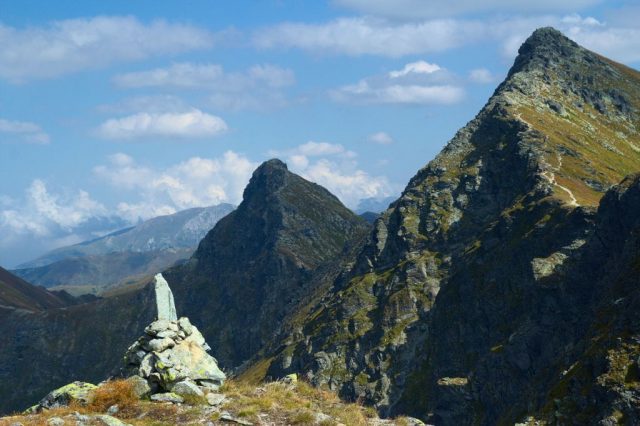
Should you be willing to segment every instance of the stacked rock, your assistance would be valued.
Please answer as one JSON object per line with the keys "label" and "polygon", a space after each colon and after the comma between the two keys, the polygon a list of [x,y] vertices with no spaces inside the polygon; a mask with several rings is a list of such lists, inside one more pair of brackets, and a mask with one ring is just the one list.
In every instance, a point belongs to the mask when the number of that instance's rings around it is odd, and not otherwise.
{"label": "stacked rock", "polygon": [[156,299],[158,303],[158,319],[145,328],[145,334],[129,347],[124,358],[125,365],[122,374],[138,381],[138,385],[141,389],[140,394],[158,394],[173,392],[179,395],[189,394],[202,396],[204,391],[217,391],[227,377],[219,368],[216,359],[207,353],[210,349],[201,333],[186,317],[175,319],[175,310],[170,288],[160,273],[156,277]]}

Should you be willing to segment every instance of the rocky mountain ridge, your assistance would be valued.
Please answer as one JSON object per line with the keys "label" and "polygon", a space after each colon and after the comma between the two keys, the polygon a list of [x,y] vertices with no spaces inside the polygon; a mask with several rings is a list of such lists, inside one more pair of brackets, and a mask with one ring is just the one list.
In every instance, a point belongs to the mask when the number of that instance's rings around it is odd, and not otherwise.
{"label": "rocky mountain ridge", "polygon": [[[340,275],[325,298],[309,307],[306,319],[290,325],[290,332],[268,356],[269,366],[265,375],[276,377],[294,372],[305,375],[313,384],[338,390],[346,398],[363,400],[375,405],[384,413],[408,412],[438,424],[491,424],[516,421],[541,407],[560,367],[570,368],[571,349],[559,354],[539,351],[543,337],[561,346],[562,341],[574,348],[585,344],[578,331],[590,327],[588,321],[553,334],[567,319],[561,311],[589,313],[595,307],[575,294],[554,294],[547,284],[590,244],[598,218],[594,209],[607,189],[629,173],[640,169],[640,140],[637,129],[640,124],[640,74],[583,49],[554,29],[538,29],[523,45],[508,76],[475,119],[458,132],[438,156],[412,178],[399,199],[375,223],[374,230],[350,272]],[[592,254],[583,270],[589,270],[604,260]],[[561,279],[556,288],[571,285]],[[539,312],[554,312],[543,318]]]}

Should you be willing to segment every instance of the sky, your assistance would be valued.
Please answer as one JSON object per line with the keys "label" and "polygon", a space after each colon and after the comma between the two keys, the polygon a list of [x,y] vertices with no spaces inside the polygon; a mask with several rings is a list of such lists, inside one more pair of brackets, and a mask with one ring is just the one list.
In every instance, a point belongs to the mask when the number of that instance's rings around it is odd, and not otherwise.
{"label": "sky", "polygon": [[362,200],[398,196],[410,178],[440,151],[449,139],[477,113],[509,70],[519,46],[536,27],[553,26],[586,47],[635,68],[640,68],[640,1],[568,0],[482,0],[355,0],[299,1],[294,0],[216,1],[129,0],[91,1],[0,0],[0,266],[13,267],[56,247],[76,243],[158,215],[225,202],[239,204],[252,171],[265,159],[280,157],[292,171],[329,189],[352,209]]}

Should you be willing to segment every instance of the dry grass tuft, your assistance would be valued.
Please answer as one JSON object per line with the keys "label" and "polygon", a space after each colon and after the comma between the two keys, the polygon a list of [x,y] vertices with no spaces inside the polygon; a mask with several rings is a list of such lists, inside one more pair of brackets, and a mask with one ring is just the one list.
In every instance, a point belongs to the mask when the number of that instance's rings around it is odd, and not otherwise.
{"label": "dry grass tuft", "polygon": [[119,410],[117,416],[123,418],[127,418],[134,417],[139,414],[139,401],[130,382],[122,379],[108,381],[100,386],[91,393],[90,401],[87,407],[88,411],[103,413],[107,411],[110,406],[117,405]]}

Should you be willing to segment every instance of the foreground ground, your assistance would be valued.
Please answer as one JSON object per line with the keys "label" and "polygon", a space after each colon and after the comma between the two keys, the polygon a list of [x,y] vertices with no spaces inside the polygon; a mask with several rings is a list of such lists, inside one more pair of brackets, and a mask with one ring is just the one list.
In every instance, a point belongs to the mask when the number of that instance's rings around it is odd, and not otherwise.
{"label": "foreground ground", "polygon": [[373,425],[420,425],[418,421],[408,418],[381,420],[372,408],[343,402],[332,392],[316,389],[303,382],[292,383],[276,382],[256,386],[240,382],[229,381],[223,386],[219,394],[211,394],[209,398],[199,397],[188,398],[181,404],[153,402],[136,398],[133,388],[126,381],[111,381],[103,384],[91,394],[87,404],[72,402],[69,406],[48,410],[35,414],[21,414],[0,418],[0,426],[63,425],[99,425],[116,426],[126,424],[138,426],[239,424],[246,425],[342,425],[346,426]]}

